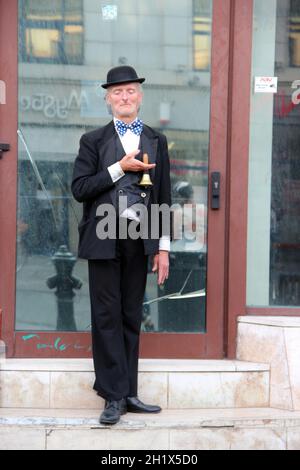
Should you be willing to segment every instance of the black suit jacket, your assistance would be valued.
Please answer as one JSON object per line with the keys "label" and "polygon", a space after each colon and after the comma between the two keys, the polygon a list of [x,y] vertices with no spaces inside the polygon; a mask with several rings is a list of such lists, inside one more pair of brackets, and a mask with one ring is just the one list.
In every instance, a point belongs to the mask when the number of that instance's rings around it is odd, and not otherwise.
{"label": "black suit jacket", "polygon": [[[86,259],[111,259],[115,257],[115,239],[98,239],[96,232],[96,227],[101,217],[96,214],[98,206],[102,204],[112,204],[116,197],[116,189],[107,167],[116,162],[115,145],[116,133],[113,120],[108,125],[85,134],[81,137],[79,153],[75,161],[71,188],[74,198],[79,202],[83,203],[83,217],[78,227],[79,233],[79,242],[78,257]],[[145,125],[141,137],[141,147],[149,156],[150,163],[156,163],[156,167],[149,172],[153,185],[148,204],[148,212],[150,217],[149,205],[154,204],[166,204],[171,207],[170,171],[170,167],[166,137],[162,134]],[[144,240],[144,250],[146,255],[157,254],[159,247],[159,238],[162,234],[161,220],[160,225],[159,236],[155,238],[150,238],[151,232],[151,220],[148,219],[149,237]],[[170,231],[167,235],[172,235]]]}

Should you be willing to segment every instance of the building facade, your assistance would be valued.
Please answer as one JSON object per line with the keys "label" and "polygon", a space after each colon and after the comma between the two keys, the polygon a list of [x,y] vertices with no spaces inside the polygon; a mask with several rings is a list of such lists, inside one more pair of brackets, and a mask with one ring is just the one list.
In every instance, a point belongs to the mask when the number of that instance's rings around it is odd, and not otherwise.
{"label": "building facade", "polygon": [[144,303],[141,345],[141,357],[214,359],[236,357],[237,317],[247,315],[278,316],[300,316],[300,161],[299,119],[300,87],[300,0],[154,0],[116,0],[110,3],[93,0],[14,0],[7,2],[0,0],[0,143],[5,145],[0,162],[0,248],[1,274],[0,289],[1,335],[8,357],[90,357],[91,351],[87,263],[76,256],[81,208],[73,199],[70,191],[73,163],[77,153],[80,136],[85,132],[106,124],[110,119],[101,86],[110,67],[125,64],[133,65],[146,82],[143,86],[144,99],[140,115],[145,122],[167,135],[171,164],[172,195],[179,212],[183,204],[189,205],[186,220],[189,230],[171,244],[169,280],[160,289],[150,269]]}

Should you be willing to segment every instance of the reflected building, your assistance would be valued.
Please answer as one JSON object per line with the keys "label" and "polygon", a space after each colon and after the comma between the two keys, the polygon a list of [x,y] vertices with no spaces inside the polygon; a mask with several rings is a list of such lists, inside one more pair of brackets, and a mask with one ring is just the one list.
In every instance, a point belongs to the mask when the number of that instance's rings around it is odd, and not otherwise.
{"label": "reflected building", "polygon": [[[73,163],[78,150],[80,136],[85,132],[104,125],[111,119],[106,108],[101,83],[105,82],[107,70],[116,65],[131,64],[146,81],[143,86],[144,98],[140,116],[148,125],[163,132],[168,138],[171,166],[171,177],[173,186],[182,181],[193,187],[193,204],[207,205],[210,108],[210,79],[212,0],[160,1],[117,0],[110,4],[93,0],[20,0],[19,6],[19,147],[17,293],[17,329],[29,329],[37,325],[42,329],[53,329],[55,324],[55,303],[52,293],[47,291],[46,279],[53,274],[51,258],[61,245],[67,245],[71,252],[77,253],[77,223],[81,216],[81,207],[73,199],[70,191]],[[205,291],[206,267],[206,245],[184,240],[179,245],[174,242],[172,247],[174,262],[171,278],[162,292],[158,291],[154,277],[149,276],[145,302],[180,289],[186,281],[185,292],[195,290],[195,284]],[[158,330],[162,324],[173,325],[171,331],[198,331],[205,328],[205,296],[194,301],[190,320],[184,327],[183,310],[191,310],[187,299],[178,300],[168,307],[168,300],[157,305],[153,302],[147,312],[154,330]],[[78,328],[84,330],[89,327],[89,308],[87,286],[87,267],[85,262],[78,260],[75,269],[78,277],[83,279],[83,288],[75,297]],[[169,309],[173,318],[164,322],[158,317]],[[180,257],[180,269],[176,269],[176,256]]]}

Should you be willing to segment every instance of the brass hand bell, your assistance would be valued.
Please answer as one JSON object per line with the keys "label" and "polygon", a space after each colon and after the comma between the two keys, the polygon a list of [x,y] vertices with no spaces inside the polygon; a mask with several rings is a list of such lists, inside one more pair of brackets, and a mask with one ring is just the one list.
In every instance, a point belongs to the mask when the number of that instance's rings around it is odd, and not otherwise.
{"label": "brass hand bell", "polygon": [[[140,186],[144,186],[144,187],[148,186],[148,187],[153,185],[153,184],[150,178],[149,171],[147,170],[146,169],[143,173],[143,175],[141,180],[139,183]],[[149,158],[147,153],[144,153],[143,156],[143,163],[145,164],[149,164]]]}

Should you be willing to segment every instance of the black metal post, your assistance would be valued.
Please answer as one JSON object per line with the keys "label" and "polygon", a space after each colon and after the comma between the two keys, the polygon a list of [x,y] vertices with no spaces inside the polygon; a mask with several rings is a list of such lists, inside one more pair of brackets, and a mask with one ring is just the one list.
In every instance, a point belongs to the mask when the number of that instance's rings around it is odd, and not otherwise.
{"label": "black metal post", "polygon": [[57,274],[47,279],[47,286],[51,289],[57,288],[55,294],[57,298],[57,331],[77,331],[74,315],[74,310],[73,299],[75,295],[73,289],[79,290],[82,286],[81,280],[71,275],[76,262],[76,258],[68,249],[66,245],[61,245],[58,250],[52,258]]}

